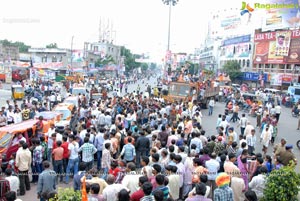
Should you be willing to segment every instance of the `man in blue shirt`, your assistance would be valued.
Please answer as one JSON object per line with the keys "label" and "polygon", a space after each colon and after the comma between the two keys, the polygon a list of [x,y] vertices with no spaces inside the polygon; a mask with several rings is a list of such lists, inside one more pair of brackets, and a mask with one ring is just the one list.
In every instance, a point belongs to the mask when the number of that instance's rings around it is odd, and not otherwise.
{"label": "man in blue shirt", "polygon": [[121,152],[120,156],[123,156],[127,163],[129,162],[133,162],[135,161],[136,153],[135,148],[132,144],[132,139],[130,136],[128,139],[128,144],[124,145],[124,146]]}

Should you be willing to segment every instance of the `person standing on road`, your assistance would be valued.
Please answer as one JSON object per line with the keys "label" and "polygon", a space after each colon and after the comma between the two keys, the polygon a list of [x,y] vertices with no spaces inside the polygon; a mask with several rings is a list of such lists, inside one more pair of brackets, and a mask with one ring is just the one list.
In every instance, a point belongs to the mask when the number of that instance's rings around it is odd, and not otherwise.
{"label": "person standing on road", "polygon": [[39,201],[46,201],[47,195],[44,194],[46,194],[55,190],[56,190],[56,172],[50,169],[50,164],[48,161],[44,161],[43,164],[44,171],[39,175],[39,177],[37,189],[37,198],[41,200]]}
{"label": "person standing on road", "polygon": [[[22,144],[22,148],[19,148],[16,154],[16,167],[17,167],[19,172],[20,186],[20,195],[25,195],[25,187],[28,192],[30,189],[30,185],[28,173],[29,168],[31,165],[32,158],[31,153],[28,148],[28,145],[22,141],[21,140]],[[21,146],[21,143],[19,143],[20,144]]]}
{"label": "person standing on road", "polygon": [[89,137],[85,137],[84,140],[84,144],[80,147],[78,151],[81,152],[82,152],[82,161],[86,163],[87,168],[86,171],[90,171],[88,170],[92,169],[94,160],[94,155],[97,151],[97,150],[94,145],[89,142]]}
{"label": "person standing on road", "polygon": [[241,131],[241,135],[244,135],[246,126],[247,126],[248,119],[247,119],[245,114],[243,112],[241,119],[240,118],[239,124]]}
{"label": "person standing on road", "polygon": [[215,105],[215,101],[214,98],[211,98],[209,102],[209,114],[208,114],[210,117],[213,113],[213,109]]}
{"label": "person standing on road", "polygon": [[233,114],[230,120],[231,121],[232,120],[234,124],[237,120],[240,120],[239,116],[238,118],[239,107],[237,103],[236,102],[233,108]]}
{"label": "person standing on road", "polygon": [[101,165],[102,153],[104,142],[104,136],[103,138],[105,130],[103,127],[100,127],[99,131],[96,136],[95,138],[94,145],[96,147],[97,151],[97,169],[99,170],[101,169]]}
{"label": "person standing on road", "polygon": [[69,147],[68,145],[69,153],[69,159],[67,168],[66,173],[66,178],[65,183],[69,184],[68,183],[69,181],[69,177],[71,173],[71,169],[73,169],[73,172],[75,176],[78,172],[79,159],[78,154],[79,144],[76,142],[75,137],[76,136],[72,135],[70,136],[69,137]]}
{"label": "person standing on road", "polygon": [[[139,136],[135,144],[136,152],[136,162],[138,169],[140,166],[140,158],[143,156],[148,156],[148,155],[150,148],[150,141],[146,136],[145,138],[145,133],[144,131],[140,131],[140,135],[142,136]],[[167,141],[168,140],[164,141],[167,142]]]}

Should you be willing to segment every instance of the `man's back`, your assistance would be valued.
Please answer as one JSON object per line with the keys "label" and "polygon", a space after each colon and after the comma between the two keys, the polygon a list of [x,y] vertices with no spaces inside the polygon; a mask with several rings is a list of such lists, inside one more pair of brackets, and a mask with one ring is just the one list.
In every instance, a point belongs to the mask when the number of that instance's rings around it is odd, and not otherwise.
{"label": "man's back", "polygon": [[0,199],[1,201],[3,197],[4,198],[6,193],[10,191],[10,186],[9,181],[3,178],[0,178]]}
{"label": "man's back", "polygon": [[212,200],[217,201],[233,201],[233,192],[231,188],[227,185],[226,186],[220,187],[216,189],[215,188],[214,195],[214,199]]}
{"label": "man's back", "polygon": [[55,190],[56,188],[56,175],[55,171],[48,169],[46,169],[39,175],[38,186],[38,188],[37,186],[38,192],[44,193],[42,192],[51,192]]}

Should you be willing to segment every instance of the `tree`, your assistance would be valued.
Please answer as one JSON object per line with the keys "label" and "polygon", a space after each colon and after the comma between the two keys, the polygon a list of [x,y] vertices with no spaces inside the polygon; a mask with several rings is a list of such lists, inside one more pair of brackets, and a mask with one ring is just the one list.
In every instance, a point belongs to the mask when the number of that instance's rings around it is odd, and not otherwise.
{"label": "tree", "polygon": [[139,55],[135,55],[131,53],[129,49],[128,49],[123,46],[121,48],[121,56],[125,57],[124,61],[125,67],[125,69],[127,72],[132,70],[141,66],[141,64],[135,61],[136,57],[137,59]]}
{"label": "tree", "polygon": [[147,71],[148,67],[148,64],[146,63],[142,63],[141,66],[141,70],[143,71]]}
{"label": "tree", "polygon": [[300,174],[295,172],[295,165],[292,161],[291,165],[283,167],[278,170],[273,170],[267,178],[267,179],[264,191],[264,196],[262,200],[263,201],[296,201],[299,190],[300,182]]}
{"label": "tree", "polygon": [[48,45],[46,45],[46,48],[58,48],[57,43],[52,43]]}
{"label": "tree", "polygon": [[95,66],[98,67],[99,67],[110,64],[115,63],[115,62],[112,56],[110,55],[106,56],[104,58],[100,58],[95,62]]}
{"label": "tree", "polygon": [[150,63],[150,70],[153,70],[157,68],[157,67],[156,63]]}
{"label": "tree", "polygon": [[27,53],[29,48],[31,48],[31,46],[29,46],[22,42],[17,41],[15,42],[9,41],[6,39],[2,40],[0,40],[0,43],[4,45],[5,46],[12,46],[19,47],[19,52],[22,53]]}
{"label": "tree", "polygon": [[223,67],[223,71],[227,74],[228,74],[231,80],[233,81],[235,80],[242,75],[240,64],[236,61],[227,61],[225,65]]}

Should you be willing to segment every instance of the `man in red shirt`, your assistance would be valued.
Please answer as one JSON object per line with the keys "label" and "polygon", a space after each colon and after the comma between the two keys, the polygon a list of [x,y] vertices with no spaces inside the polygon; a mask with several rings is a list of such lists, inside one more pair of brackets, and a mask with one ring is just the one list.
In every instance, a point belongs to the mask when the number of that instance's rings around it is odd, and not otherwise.
{"label": "man in red shirt", "polygon": [[69,149],[68,148],[69,142],[67,142],[67,137],[65,134],[62,138],[62,143],[61,147],[63,148],[63,173],[66,173],[66,169],[68,164],[69,153]]}
{"label": "man in red shirt", "polygon": [[112,161],[111,164],[111,168],[109,170],[109,174],[114,175],[115,179],[116,178],[121,169],[119,168],[118,167],[118,162],[116,161]]}
{"label": "man in red shirt", "polygon": [[140,201],[140,199],[144,197],[144,193],[142,187],[145,182],[148,182],[148,178],[146,176],[143,176],[139,177],[139,185],[140,189],[132,194],[130,198],[131,201]]}

